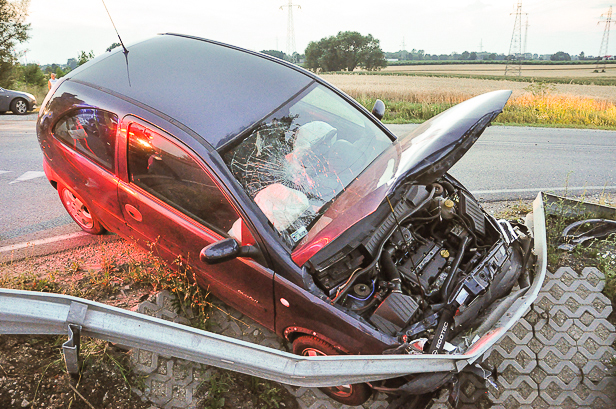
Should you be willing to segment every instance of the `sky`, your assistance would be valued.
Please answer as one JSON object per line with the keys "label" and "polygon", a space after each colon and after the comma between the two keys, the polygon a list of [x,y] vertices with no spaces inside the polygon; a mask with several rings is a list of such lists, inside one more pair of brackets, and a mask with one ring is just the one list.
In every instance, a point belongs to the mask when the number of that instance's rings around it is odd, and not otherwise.
{"label": "sky", "polygon": [[[437,2],[409,0],[395,1],[336,0],[292,0],[302,8],[294,7],[293,13],[296,50],[302,54],[308,43],[344,31],[357,31],[364,35],[371,34],[380,41],[383,51],[397,51],[403,48],[422,50],[430,54],[444,54],[483,51],[508,54],[514,25],[517,0],[441,0]],[[104,0],[124,43],[128,46],[163,32],[188,34],[215,40],[258,51],[272,49],[287,51],[287,9],[281,10],[280,6],[288,4],[288,0],[230,0],[213,2],[208,0]],[[26,52],[19,60],[41,64],[64,63],[70,58],[76,58],[82,50],[100,55],[118,38],[101,0],[31,0],[27,22],[31,23],[31,39],[17,48]],[[583,51],[587,55],[598,55],[605,25],[598,25],[601,15],[607,12],[613,0],[527,0],[522,2],[522,11],[528,14],[527,51],[539,54],[552,54],[560,50],[576,56]],[[612,34],[608,54],[616,54],[616,35]]]}

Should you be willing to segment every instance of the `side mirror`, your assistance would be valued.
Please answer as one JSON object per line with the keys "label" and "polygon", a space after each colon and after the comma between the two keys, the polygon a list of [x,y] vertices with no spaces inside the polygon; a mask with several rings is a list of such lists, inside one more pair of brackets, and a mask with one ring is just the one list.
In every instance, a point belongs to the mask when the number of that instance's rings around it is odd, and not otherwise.
{"label": "side mirror", "polygon": [[240,246],[235,239],[229,238],[209,245],[202,249],[200,253],[200,260],[208,264],[215,264],[231,260],[238,257],[246,257],[253,258],[258,256],[259,252],[258,248],[253,246]]}
{"label": "side mirror", "polygon": [[383,117],[385,113],[385,104],[379,99],[377,99],[374,105],[372,110],[372,114],[378,119],[381,120]]}

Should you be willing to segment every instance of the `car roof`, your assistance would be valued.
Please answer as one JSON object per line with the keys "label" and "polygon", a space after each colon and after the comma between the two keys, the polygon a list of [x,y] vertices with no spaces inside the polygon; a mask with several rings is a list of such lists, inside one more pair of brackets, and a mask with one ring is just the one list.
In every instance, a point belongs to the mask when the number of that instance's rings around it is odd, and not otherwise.
{"label": "car roof", "polygon": [[205,39],[175,34],[163,34],[128,47],[127,57],[120,48],[93,60],[69,74],[70,79],[121,95],[137,101],[178,121],[198,134],[215,148],[223,146],[245,129],[265,117],[313,81],[313,77],[299,68],[267,56]]}

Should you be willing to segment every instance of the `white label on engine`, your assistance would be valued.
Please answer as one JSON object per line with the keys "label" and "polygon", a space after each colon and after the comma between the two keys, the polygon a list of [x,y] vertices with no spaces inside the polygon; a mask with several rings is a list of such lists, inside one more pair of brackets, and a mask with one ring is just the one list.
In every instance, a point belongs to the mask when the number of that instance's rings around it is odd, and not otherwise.
{"label": "white label on engine", "polygon": [[463,287],[458,294],[455,300],[459,305],[462,305],[467,298],[468,297],[468,293]]}
{"label": "white label on engine", "polygon": [[291,237],[294,242],[297,242],[307,235],[308,233],[305,227],[303,226],[301,227],[291,234]]}

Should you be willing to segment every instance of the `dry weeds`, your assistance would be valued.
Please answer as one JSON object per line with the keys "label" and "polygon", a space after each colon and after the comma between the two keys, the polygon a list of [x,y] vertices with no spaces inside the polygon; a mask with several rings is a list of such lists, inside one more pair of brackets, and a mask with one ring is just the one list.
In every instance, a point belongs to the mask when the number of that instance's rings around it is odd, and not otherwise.
{"label": "dry weeds", "polygon": [[[346,75],[326,74],[321,77],[355,98],[362,97],[367,97],[425,103],[442,103],[449,104],[458,103],[477,95],[492,91],[506,89],[513,90],[513,98],[520,97],[528,92],[524,90],[530,84],[522,82],[459,78],[446,78],[411,76],[367,75]],[[554,84],[553,94],[573,96],[606,101],[616,102],[616,92],[614,87],[606,86],[563,84]]]}

